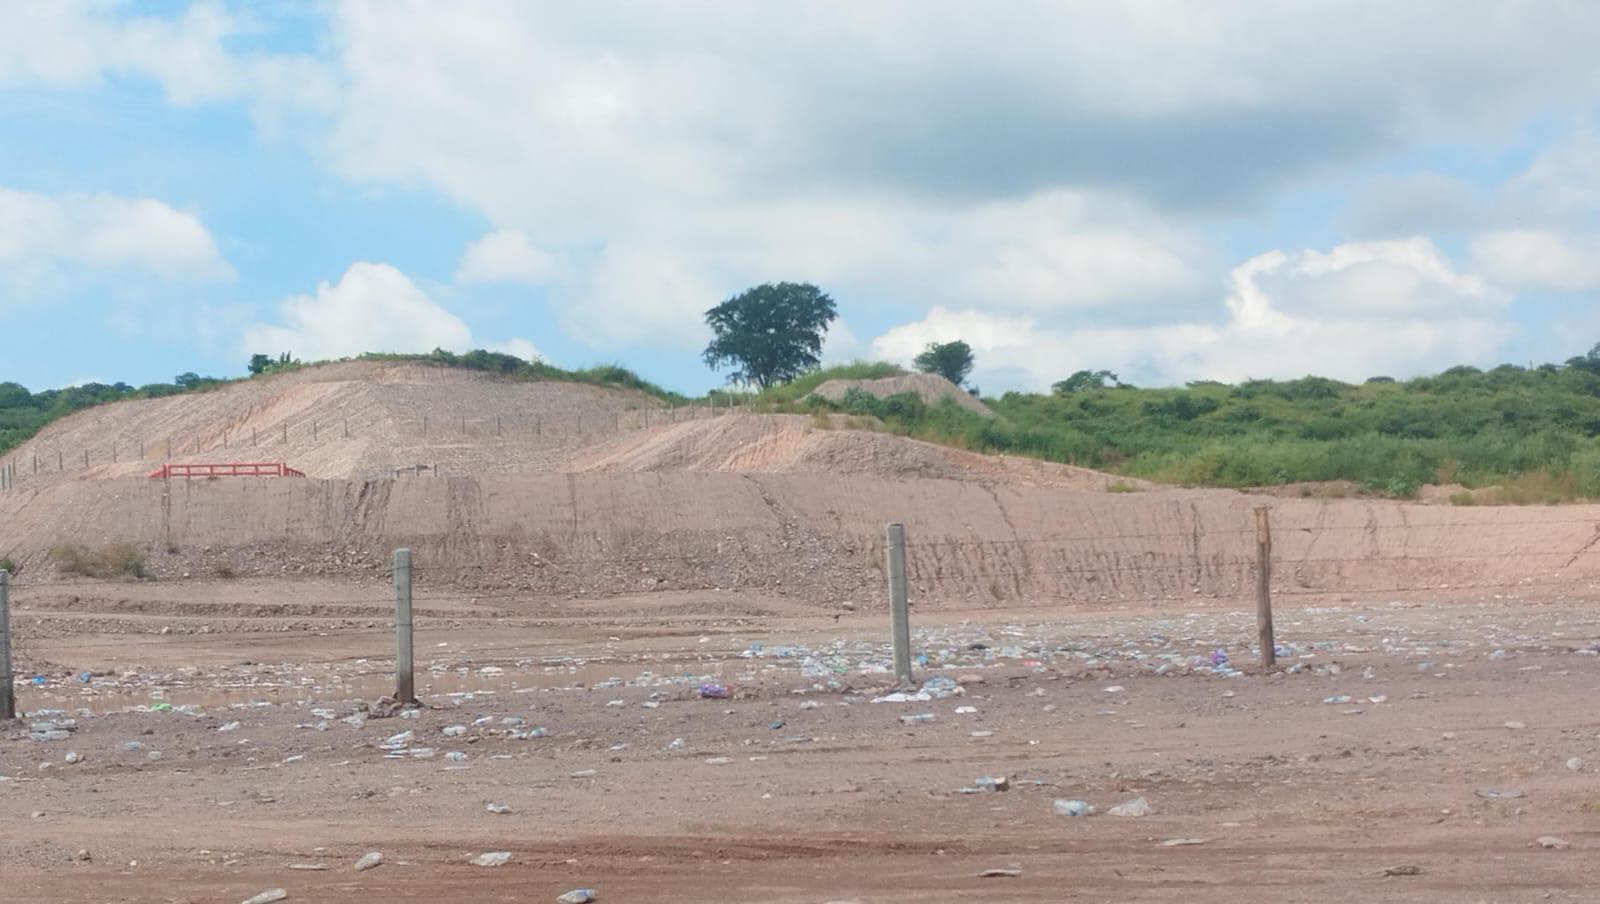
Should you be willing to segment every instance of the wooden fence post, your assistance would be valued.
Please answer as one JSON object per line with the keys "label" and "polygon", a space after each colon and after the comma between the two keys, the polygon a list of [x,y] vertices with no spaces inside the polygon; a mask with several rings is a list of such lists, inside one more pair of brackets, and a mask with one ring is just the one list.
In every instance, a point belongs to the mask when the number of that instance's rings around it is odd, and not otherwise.
{"label": "wooden fence post", "polygon": [[1275,636],[1273,622],[1271,595],[1271,546],[1269,510],[1265,505],[1255,508],[1257,540],[1257,603],[1258,635],[1263,673],[1275,667]]}

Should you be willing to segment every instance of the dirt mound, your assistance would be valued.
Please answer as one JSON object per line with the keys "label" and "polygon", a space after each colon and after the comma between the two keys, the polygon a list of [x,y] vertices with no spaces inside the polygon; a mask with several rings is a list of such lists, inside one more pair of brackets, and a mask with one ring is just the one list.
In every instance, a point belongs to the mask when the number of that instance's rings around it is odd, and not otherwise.
{"label": "dirt mound", "polygon": [[812,394],[837,403],[852,389],[858,389],[879,398],[908,393],[915,394],[931,405],[936,405],[948,397],[964,408],[984,416],[993,416],[993,412],[981,401],[943,377],[935,374],[912,374],[900,376],[866,380],[830,380],[820,385]]}
{"label": "dirt mound", "polygon": [[38,481],[142,475],[167,461],[284,461],[314,477],[380,477],[417,464],[455,474],[556,470],[574,451],[591,446],[597,437],[641,428],[647,423],[706,412],[662,412],[663,402],[639,391],[574,383],[515,381],[482,372],[421,363],[354,361],[312,367],[231,384],[209,392],[118,403],[89,409],[54,423],[5,458],[16,463],[19,486]]}
{"label": "dirt mound", "polygon": [[[17,453],[19,484],[0,496],[0,554],[21,562],[28,580],[55,577],[48,550],[55,544],[136,544],[157,578],[307,575],[383,580],[393,548],[412,547],[425,583],[501,590],[520,599],[668,591],[738,590],[817,603],[882,600],[882,527],[903,521],[914,541],[907,555],[912,588],[922,606],[1008,606],[1066,602],[1100,604],[1248,596],[1253,586],[1254,506],[1271,499],[1278,560],[1274,586],[1293,595],[1513,590],[1534,584],[1587,589],[1600,575],[1595,529],[1600,506],[1491,510],[1356,499],[1276,498],[1232,492],[1165,489],[1041,461],[980,455],[871,431],[833,429],[843,420],[664,409],[641,393],[566,383],[525,383],[439,367],[358,362],[289,373],[204,394],[105,406],[56,423]],[[312,477],[158,481],[137,477],[162,460],[162,436],[173,436],[174,460],[283,459]],[[88,468],[71,467],[84,448],[92,453]],[[125,460],[142,443],[144,460]]]}
{"label": "dirt mound", "polygon": [[659,430],[614,438],[589,453],[575,457],[564,469],[570,471],[714,471],[760,473],[828,473],[1010,482],[1097,491],[1119,484],[1129,489],[1151,489],[1153,485],[1082,468],[1022,458],[983,455],[898,436],[862,430],[840,429],[841,421],[796,415],[740,415],[716,419],[681,423]]}
{"label": "dirt mound", "polygon": [[[885,522],[902,521],[910,537],[907,574],[920,608],[1057,604],[1103,605],[1247,598],[1254,585],[1253,507],[1266,497],[1215,491],[1172,491],[1120,494],[1024,484],[847,474],[654,472],[373,480],[68,481],[0,494],[0,552],[20,562],[26,580],[49,579],[51,545],[136,543],[158,578],[288,575],[356,576],[382,582],[395,547],[413,548],[424,583],[498,590],[519,599],[594,597],[649,591],[738,591],[787,596],[810,604],[882,603],[882,536]],[[1526,509],[1463,509],[1372,501],[1274,501],[1275,588],[1289,598],[1361,594],[1394,600],[1410,590],[1480,599],[1560,584],[1559,593],[1591,590],[1600,576],[1600,552],[1593,543],[1600,505]]]}

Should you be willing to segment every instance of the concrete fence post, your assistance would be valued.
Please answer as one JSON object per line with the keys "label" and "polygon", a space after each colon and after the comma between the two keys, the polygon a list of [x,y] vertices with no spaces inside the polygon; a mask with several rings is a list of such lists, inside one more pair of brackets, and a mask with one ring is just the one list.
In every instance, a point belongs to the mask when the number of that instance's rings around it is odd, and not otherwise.
{"label": "concrete fence post", "polygon": [[909,685],[913,683],[910,646],[909,611],[907,592],[905,556],[905,533],[902,523],[894,522],[887,525],[886,536],[886,553],[890,604],[894,670],[898,680],[903,684]]}
{"label": "concrete fence post", "polygon": [[10,721],[16,718],[16,713],[11,652],[11,638],[9,610],[10,573],[0,568],[0,720]]}
{"label": "concrete fence post", "polygon": [[402,704],[415,703],[413,657],[412,570],[412,558],[410,549],[403,548],[395,550],[393,568],[396,608],[396,700]]}

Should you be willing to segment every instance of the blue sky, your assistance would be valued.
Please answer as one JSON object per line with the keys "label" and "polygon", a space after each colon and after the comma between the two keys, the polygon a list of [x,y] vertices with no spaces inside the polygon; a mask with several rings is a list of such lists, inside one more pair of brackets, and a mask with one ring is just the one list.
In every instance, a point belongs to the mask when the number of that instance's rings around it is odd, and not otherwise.
{"label": "blue sky", "polygon": [[235,376],[253,351],[308,357],[485,346],[574,366],[618,360],[673,388],[696,393],[721,381],[699,363],[705,308],[768,279],[816,281],[840,302],[828,357],[909,360],[927,341],[963,339],[975,346],[983,389],[1040,388],[1081,368],[1109,368],[1140,384],[1321,374],[1347,379],[1426,372],[1453,365],[1562,360],[1600,341],[1600,54],[1600,5],[1550,2],[1060,3],[765,3],[313,2],[281,4],[24,1],[0,6],[0,314],[8,340],[0,377],[40,389],[88,379],[146,382],[188,371]]}

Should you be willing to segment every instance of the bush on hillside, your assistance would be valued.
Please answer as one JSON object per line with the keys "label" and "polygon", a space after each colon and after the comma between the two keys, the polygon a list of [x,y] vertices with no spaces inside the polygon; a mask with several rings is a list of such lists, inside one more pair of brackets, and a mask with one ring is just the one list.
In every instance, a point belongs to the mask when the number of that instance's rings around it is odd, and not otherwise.
{"label": "bush on hillside", "polygon": [[59,544],[50,549],[50,557],[62,574],[99,578],[144,577],[145,555],[136,545],[125,543],[116,543],[94,550],[76,544]]}

